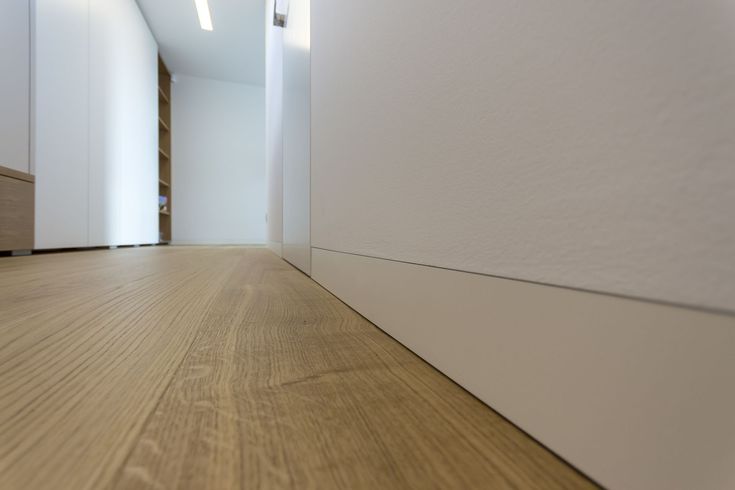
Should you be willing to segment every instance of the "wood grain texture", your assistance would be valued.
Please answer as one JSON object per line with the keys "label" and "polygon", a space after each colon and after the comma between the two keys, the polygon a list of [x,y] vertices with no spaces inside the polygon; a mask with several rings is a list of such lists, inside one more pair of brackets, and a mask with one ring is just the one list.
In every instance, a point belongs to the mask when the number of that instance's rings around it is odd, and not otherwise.
{"label": "wood grain texture", "polygon": [[[0,175],[0,251],[17,250],[31,250],[34,245],[34,185],[33,181]],[[27,175],[19,172],[16,174]]]}
{"label": "wood grain texture", "polygon": [[6,167],[0,165],[0,176],[4,176],[32,183],[36,182],[35,181],[35,176],[31,174],[23,172]]}
{"label": "wood grain texture", "polygon": [[265,249],[156,247],[0,259],[0,489],[79,489],[380,488],[590,488],[593,484],[299,272]]}

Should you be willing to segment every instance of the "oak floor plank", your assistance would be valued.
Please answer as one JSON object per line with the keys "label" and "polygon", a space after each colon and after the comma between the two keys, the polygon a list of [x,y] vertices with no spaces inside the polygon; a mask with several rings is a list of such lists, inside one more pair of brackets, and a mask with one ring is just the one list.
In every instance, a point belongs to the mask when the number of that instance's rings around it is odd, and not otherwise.
{"label": "oak floor plank", "polygon": [[263,250],[257,257],[244,257],[218,296],[194,343],[112,487],[118,489],[333,488],[590,488],[594,485],[299,272]]}
{"label": "oak floor plank", "polygon": [[[123,461],[148,416],[189,347],[211,301],[221,286],[221,277],[230,272],[232,259],[205,252],[191,261],[185,251],[176,262],[180,267],[171,274],[152,275],[135,263],[157,252],[137,253],[131,249],[111,252],[90,252],[80,260],[116,264],[107,270],[104,284],[98,280],[69,282],[71,290],[49,295],[44,289],[36,296],[31,281],[17,305],[3,310],[0,327],[0,489],[66,488],[73,489],[98,488],[107,483]],[[49,269],[59,271],[67,256],[61,254],[35,257],[33,262],[48,263]],[[15,281],[23,271],[0,269],[0,282]],[[53,291],[66,283],[64,273],[46,277]],[[68,271],[72,279],[77,272]]]}
{"label": "oak floor plank", "polygon": [[299,272],[264,249],[232,247],[154,247],[0,259],[0,489],[72,489],[409,488],[594,488],[592,483]]}

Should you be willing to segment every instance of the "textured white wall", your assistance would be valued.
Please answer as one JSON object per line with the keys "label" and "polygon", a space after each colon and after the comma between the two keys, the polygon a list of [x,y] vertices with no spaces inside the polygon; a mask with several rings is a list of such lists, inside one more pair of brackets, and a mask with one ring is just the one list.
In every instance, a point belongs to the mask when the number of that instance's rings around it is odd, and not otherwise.
{"label": "textured white wall", "polygon": [[185,244],[262,244],[266,242],[265,215],[266,211],[265,150],[265,92],[263,87],[178,75],[172,89],[172,229],[174,242]]}
{"label": "textured white wall", "polygon": [[30,172],[29,146],[30,138],[29,124],[30,107],[30,0],[15,0],[11,2],[4,2],[0,23],[0,74],[0,165],[23,172]]}
{"label": "textured white wall", "polygon": [[268,0],[266,4],[265,15],[266,49],[266,67],[265,71],[266,83],[266,144],[267,212],[268,216],[267,233],[267,240],[280,253],[281,246],[283,239],[283,121],[282,117],[283,81],[283,29],[273,25],[273,17],[275,0]]}
{"label": "textured white wall", "polygon": [[699,306],[735,310],[735,45],[735,4],[728,0],[586,2],[581,0],[543,3],[507,0],[475,1],[314,1],[312,27],[312,243],[316,247]]}

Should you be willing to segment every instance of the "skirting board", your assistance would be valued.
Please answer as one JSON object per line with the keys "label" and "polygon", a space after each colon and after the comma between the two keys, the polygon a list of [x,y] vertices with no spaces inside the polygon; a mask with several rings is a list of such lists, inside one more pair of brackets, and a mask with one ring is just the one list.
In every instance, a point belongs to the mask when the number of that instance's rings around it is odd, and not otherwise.
{"label": "skirting board", "polygon": [[602,485],[615,489],[735,489],[735,317],[629,299],[312,248],[312,276],[318,283],[483,401]]}

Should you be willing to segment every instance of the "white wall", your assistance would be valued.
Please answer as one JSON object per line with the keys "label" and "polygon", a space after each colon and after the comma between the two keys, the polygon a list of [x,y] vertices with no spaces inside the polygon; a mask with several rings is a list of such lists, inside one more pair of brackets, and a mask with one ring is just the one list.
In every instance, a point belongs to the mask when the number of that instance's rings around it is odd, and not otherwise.
{"label": "white wall", "polygon": [[310,274],[310,248],[311,244],[310,227],[310,130],[310,0],[291,0],[288,4],[288,13],[287,24],[283,32],[283,228],[283,257],[305,273]]}
{"label": "white wall", "polygon": [[282,115],[283,81],[283,28],[273,25],[273,17],[275,0],[268,0],[265,7],[266,57],[266,65],[265,70],[266,84],[265,88],[266,98],[266,155],[267,205],[267,240],[270,247],[278,256],[282,254],[283,231],[283,123]]}
{"label": "white wall", "polygon": [[157,51],[156,44],[134,0],[37,0],[35,34],[35,102],[36,238],[35,249],[153,243],[158,241],[157,169],[158,147],[157,94]]}
{"label": "white wall", "polygon": [[263,87],[178,75],[172,89],[172,190],[173,242],[181,244],[266,244],[265,122],[265,91]]}
{"label": "white wall", "polygon": [[26,173],[30,172],[30,159],[29,155],[30,133],[29,129],[30,105],[30,0],[14,0],[3,3],[0,24],[0,75],[0,165]]}
{"label": "white wall", "polygon": [[[727,0],[587,2],[576,0],[544,4],[497,0],[489,2],[457,1],[320,0],[314,4],[311,28],[311,147],[313,278],[598,481],[613,488],[731,488],[735,477],[732,382],[735,321],[735,165],[735,7]],[[491,277],[485,274],[730,312],[719,315]]]}
{"label": "white wall", "polygon": [[312,244],[318,247],[548,283],[735,311],[735,203],[735,6],[728,0],[590,2],[571,0],[540,5],[509,0],[443,2],[327,1],[316,2],[313,20]]}

